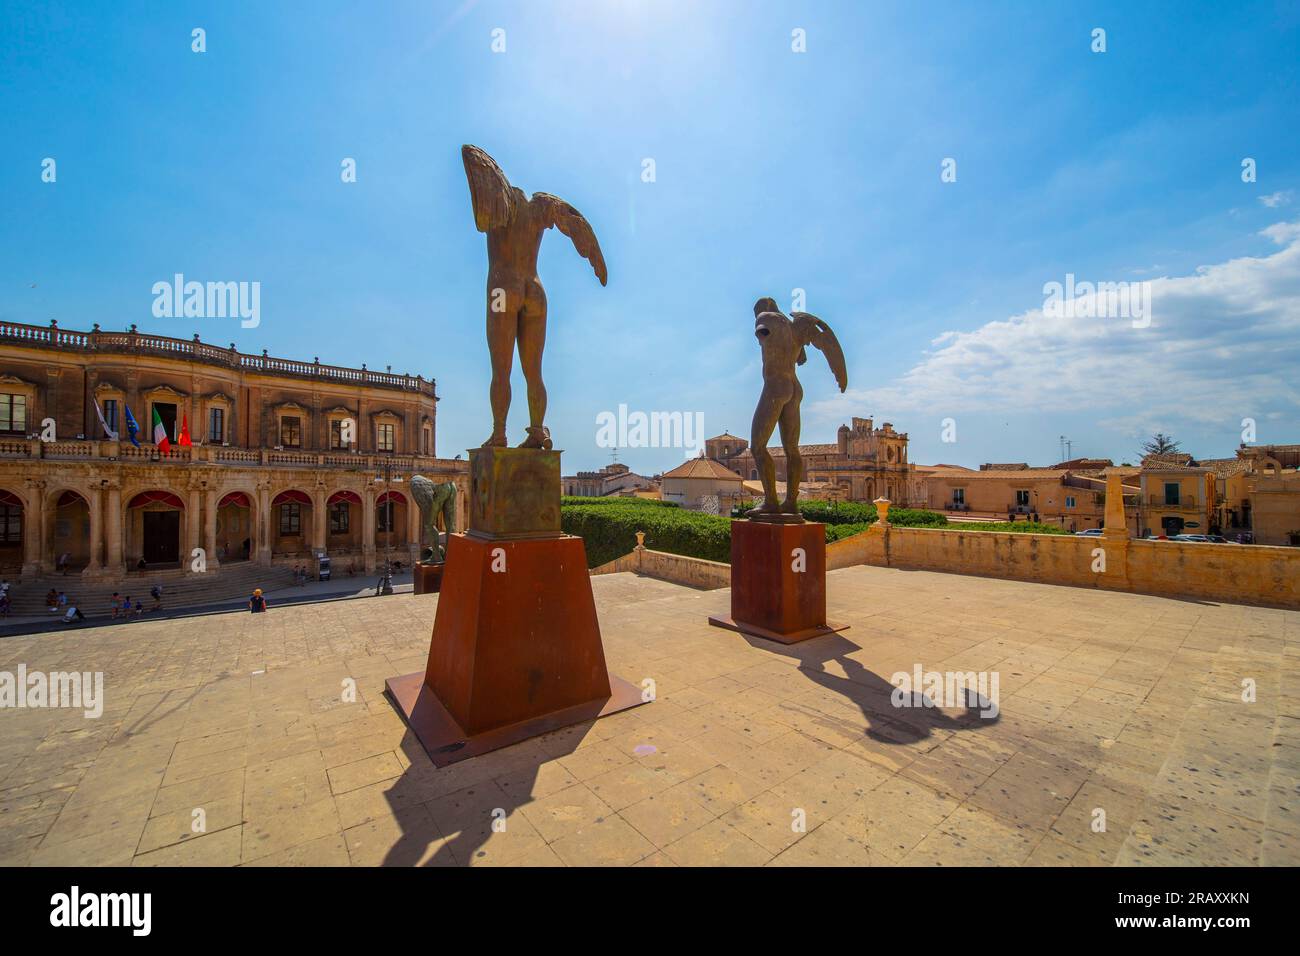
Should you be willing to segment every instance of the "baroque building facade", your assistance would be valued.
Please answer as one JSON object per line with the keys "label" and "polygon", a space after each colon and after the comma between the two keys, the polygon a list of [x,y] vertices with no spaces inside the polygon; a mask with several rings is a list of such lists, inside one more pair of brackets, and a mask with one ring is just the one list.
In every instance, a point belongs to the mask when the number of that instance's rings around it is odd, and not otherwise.
{"label": "baroque building facade", "polygon": [[[2,321],[0,328],[0,568],[27,576],[51,572],[62,560],[88,579],[116,580],[134,569],[190,568],[199,547],[209,573],[234,563],[297,564],[325,554],[372,572],[385,554],[402,561],[418,557],[418,511],[408,491],[412,474],[459,485],[458,515],[464,514],[468,464],[436,456],[436,403],[433,379],[249,354],[207,343],[140,332],[79,331]],[[168,448],[154,443],[155,421],[168,438]],[[140,427],[130,442],[127,409]]]}
{"label": "baroque building facade", "polygon": [[[804,468],[803,481],[828,484],[839,488],[847,501],[870,502],[883,496],[900,508],[921,505],[926,501],[923,483],[908,458],[908,435],[896,432],[888,421],[877,428],[872,418],[853,417],[850,425],[840,425],[835,444],[812,444],[799,446]],[[759,476],[752,451],[744,439],[725,433],[705,441],[705,456],[721,463],[747,480],[757,480]],[[769,448],[775,464],[777,481],[786,481],[786,462],[784,450],[779,446]]]}

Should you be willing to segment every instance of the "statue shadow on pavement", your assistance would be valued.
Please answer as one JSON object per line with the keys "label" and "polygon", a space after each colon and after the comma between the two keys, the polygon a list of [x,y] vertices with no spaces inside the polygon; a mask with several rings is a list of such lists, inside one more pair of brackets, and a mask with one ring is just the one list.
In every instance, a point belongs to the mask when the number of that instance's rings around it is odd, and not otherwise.
{"label": "statue shadow on pavement", "polygon": [[408,728],[399,747],[410,765],[384,794],[401,833],[384,854],[382,866],[449,866],[510,862],[546,845],[544,841],[531,840],[528,847],[511,846],[506,854],[488,845],[503,821],[507,832],[532,832],[536,828],[518,812],[524,806],[573,784],[560,782],[542,794],[535,795],[542,766],[574,752],[596,722],[585,721],[441,768],[436,769],[415,733]]}
{"label": "statue shadow on pavement", "polygon": [[[815,684],[843,697],[858,708],[867,722],[866,737],[882,743],[907,745],[928,738],[937,730],[966,731],[979,730],[1000,720],[1000,711],[984,716],[994,703],[973,691],[963,689],[965,707],[955,716],[919,692],[904,693],[899,703],[895,703],[896,684],[870,670],[851,656],[862,648],[840,635],[826,635],[796,644],[785,645],[750,636],[744,637],[751,646],[798,660],[798,670]],[[842,673],[835,673],[826,666],[835,664]]]}

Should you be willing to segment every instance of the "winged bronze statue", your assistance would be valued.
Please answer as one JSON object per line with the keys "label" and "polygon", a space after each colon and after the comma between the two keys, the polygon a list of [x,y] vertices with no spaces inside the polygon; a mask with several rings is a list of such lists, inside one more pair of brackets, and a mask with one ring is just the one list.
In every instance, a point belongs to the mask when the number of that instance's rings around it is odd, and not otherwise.
{"label": "winged bronze statue", "polygon": [[419,510],[420,518],[420,561],[425,562],[440,563],[445,560],[445,549],[442,548],[436,522],[438,517],[442,517],[446,533],[450,535],[456,532],[455,512],[457,487],[454,482],[436,483],[421,475],[413,475],[410,482],[410,490]]}
{"label": "winged bronze statue", "polygon": [[[801,520],[797,506],[799,484],[803,476],[803,465],[799,449],[800,425],[800,407],[803,391],[796,374],[796,367],[807,361],[806,346],[813,345],[824,354],[841,392],[847,388],[847,374],[842,350],[831,328],[815,315],[795,311],[788,317],[780,311],[774,299],[765,296],[755,303],[755,333],[761,346],[764,387],[754,414],[751,431],[751,448],[764,489],[764,503],[748,512],[748,517],[757,520],[796,522]],[[768,449],[768,442],[778,424],[786,461],[786,494],[784,502],[778,502],[774,461]]]}
{"label": "winged bronze statue", "polygon": [[546,296],[537,272],[537,258],[544,230],[554,227],[572,240],[577,251],[590,262],[602,286],[607,283],[607,269],[596,237],[588,221],[569,203],[553,195],[539,191],[528,198],[523,191],[512,185],[496,162],[483,149],[464,144],[462,153],[477,229],[487,234],[489,266],[487,284],[487,333],[492,372],[490,395],[493,417],[493,430],[483,447],[506,446],[506,421],[511,399],[510,376],[516,347],[526,382],[530,421],[526,440],[518,447],[551,449],[552,443],[544,421],[548,397],[541,373],[547,314]]}

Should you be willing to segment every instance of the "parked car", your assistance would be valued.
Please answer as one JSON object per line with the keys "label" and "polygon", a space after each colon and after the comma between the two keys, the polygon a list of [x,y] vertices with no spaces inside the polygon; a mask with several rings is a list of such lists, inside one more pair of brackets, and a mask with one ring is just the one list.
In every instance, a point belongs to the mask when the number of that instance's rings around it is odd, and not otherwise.
{"label": "parked car", "polygon": [[1220,535],[1211,534],[1206,536],[1211,543],[1228,543],[1227,539]]}
{"label": "parked car", "polygon": [[1097,528],[1074,532],[1075,536],[1099,537],[1103,535],[1103,529]]}
{"label": "parked car", "polygon": [[1173,536],[1172,540],[1184,542],[1199,543],[1209,543],[1210,539],[1206,534],[1190,534],[1184,533]]}

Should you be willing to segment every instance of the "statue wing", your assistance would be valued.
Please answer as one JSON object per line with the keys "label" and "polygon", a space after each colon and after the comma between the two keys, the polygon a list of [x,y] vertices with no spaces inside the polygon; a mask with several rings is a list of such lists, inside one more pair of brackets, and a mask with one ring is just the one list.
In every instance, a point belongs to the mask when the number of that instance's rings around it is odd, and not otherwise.
{"label": "statue wing", "polygon": [[590,225],[580,212],[567,202],[551,194],[539,192],[532,195],[532,202],[540,205],[543,222],[546,228],[555,227],[571,239],[578,252],[590,262],[602,286],[607,285],[607,274],[606,265],[596,237]]}
{"label": "statue wing", "polygon": [[811,344],[823,352],[834,375],[841,392],[845,392],[847,385],[847,374],[845,362],[841,347],[830,326],[814,315],[800,312],[792,312],[791,317],[794,323],[796,339],[801,345],[799,364],[803,364],[806,355],[802,347]]}
{"label": "statue wing", "polygon": [[418,507],[423,511],[433,506],[434,483],[420,475],[413,475],[409,487]]}
{"label": "statue wing", "polygon": [[470,191],[476,226],[482,232],[509,226],[514,220],[517,212],[516,203],[516,191],[495,161],[484,151],[472,145],[463,145],[462,156]]}

